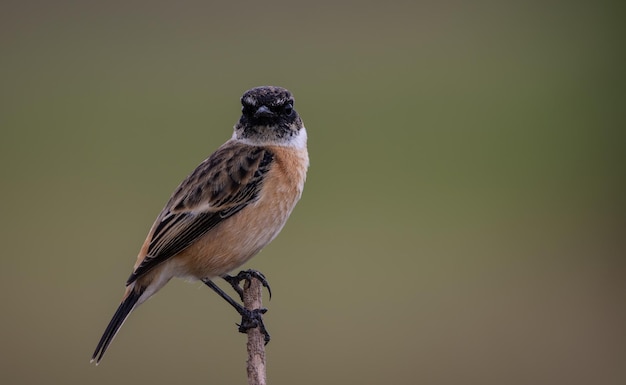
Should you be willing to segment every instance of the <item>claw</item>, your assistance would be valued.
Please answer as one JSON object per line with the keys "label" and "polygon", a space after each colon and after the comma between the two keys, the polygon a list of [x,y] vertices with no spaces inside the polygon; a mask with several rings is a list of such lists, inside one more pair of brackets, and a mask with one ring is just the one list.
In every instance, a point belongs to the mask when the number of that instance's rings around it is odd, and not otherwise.
{"label": "claw", "polygon": [[253,278],[258,279],[265,288],[267,288],[269,295],[270,300],[272,296],[271,289],[267,280],[263,273],[256,270],[249,269],[249,270],[240,271],[237,275],[233,276],[227,275],[222,276],[223,279],[228,282],[239,295],[241,300],[243,301],[243,289],[240,285],[240,281],[249,281]]}
{"label": "claw", "polygon": [[[270,340],[270,336],[264,324],[262,315],[269,311],[265,308],[250,310],[238,303],[225,293],[222,289],[209,279],[202,279],[202,281],[231,305],[242,317],[241,324],[237,324],[239,332],[246,333],[250,329],[258,327],[260,332],[264,335],[264,340],[266,345]],[[249,281],[253,278],[257,278],[261,282],[263,286],[267,288],[271,299],[271,290],[263,274],[254,270],[247,270],[239,273],[235,276],[222,276],[239,294],[243,302],[243,288],[238,284],[243,280]]]}
{"label": "claw", "polygon": [[238,331],[242,333],[246,333],[250,329],[259,328],[259,330],[264,336],[265,346],[271,340],[270,336],[264,325],[263,319],[262,315],[267,312],[267,308],[262,308],[258,309],[251,310],[245,309],[244,313],[243,311],[241,324],[236,325],[239,327]]}

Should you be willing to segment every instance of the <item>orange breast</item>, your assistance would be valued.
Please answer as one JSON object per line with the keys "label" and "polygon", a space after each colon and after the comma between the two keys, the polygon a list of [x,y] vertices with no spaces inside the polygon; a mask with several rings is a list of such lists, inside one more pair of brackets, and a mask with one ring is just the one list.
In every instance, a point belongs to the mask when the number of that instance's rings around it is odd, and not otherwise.
{"label": "orange breast", "polygon": [[271,147],[275,156],[273,165],[267,175],[257,201],[221,223],[185,250],[165,263],[174,270],[174,275],[192,278],[208,278],[223,275],[240,266],[257,253],[278,235],[301,196],[308,166],[308,156],[306,150],[296,150],[279,147]]}

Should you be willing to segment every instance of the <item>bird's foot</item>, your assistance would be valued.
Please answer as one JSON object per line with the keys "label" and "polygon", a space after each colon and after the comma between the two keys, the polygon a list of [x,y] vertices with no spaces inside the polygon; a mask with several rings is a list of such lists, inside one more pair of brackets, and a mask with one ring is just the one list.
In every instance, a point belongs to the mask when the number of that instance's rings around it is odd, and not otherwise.
{"label": "bird's foot", "polygon": [[238,293],[243,302],[243,289],[240,285],[241,281],[249,281],[253,278],[258,279],[265,288],[267,288],[269,295],[270,300],[272,296],[271,289],[267,280],[263,273],[256,270],[249,269],[249,270],[240,271],[236,276],[224,275],[221,277],[232,286],[234,290]]}
{"label": "bird's foot", "polygon": [[247,333],[248,330],[253,329],[258,327],[260,332],[264,335],[264,340],[266,345],[270,340],[270,336],[268,332],[265,327],[263,320],[263,315],[267,312],[267,308],[263,308],[251,310],[244,308],[242,312],[241,311],[242,319],[241,324],[236,325],[239,327],[239,332],[243,333]]}

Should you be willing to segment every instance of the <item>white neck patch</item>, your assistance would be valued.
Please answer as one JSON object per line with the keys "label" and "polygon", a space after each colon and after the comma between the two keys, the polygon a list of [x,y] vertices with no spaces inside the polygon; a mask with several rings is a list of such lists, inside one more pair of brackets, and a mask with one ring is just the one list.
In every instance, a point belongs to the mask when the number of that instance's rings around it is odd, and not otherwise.
{"label": "white neck patch", "polygon": [[285,147],[289,147],[297,149],[306,149],[308,136],[304,126],[299,130],[297,135],[289,138],[268,140],[265,140],[257,138],[252,139],[248,138],[242,138],[238,137],[236,131],[233,132],[232,139],[244,144],[249,145],[255,146],[272,145]]}

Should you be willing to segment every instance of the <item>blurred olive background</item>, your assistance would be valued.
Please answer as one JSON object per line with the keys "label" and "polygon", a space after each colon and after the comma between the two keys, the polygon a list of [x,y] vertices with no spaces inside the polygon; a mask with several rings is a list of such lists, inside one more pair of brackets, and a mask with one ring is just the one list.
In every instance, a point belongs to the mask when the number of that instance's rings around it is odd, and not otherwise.
{"label": "blurred olive background", "polygon": [[245,384],[245,336],[236,332],[237,314],[204,285],[176,280],[134,313],[122,329],[99,367],[89,364],[89,357],[118,303],[136,254],[153,220],[181,179],[230,136],[240,110],[239,97],[248,87],[270,84],[288,87],[296,96],[296,106],[308,129],[311,166],[303,198],[280,237],[247,265],[265,272],[275,292],[265,319],[273,338],[267,350],[269,384],[626,384],[625,141],[624,13],[618,2],[332,2],[121,2],[2,2],[0,15],[2,228],[0,347],[0,384],[119,384],[146,383]]}

